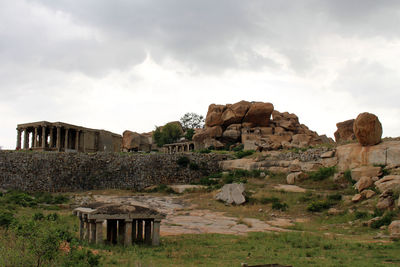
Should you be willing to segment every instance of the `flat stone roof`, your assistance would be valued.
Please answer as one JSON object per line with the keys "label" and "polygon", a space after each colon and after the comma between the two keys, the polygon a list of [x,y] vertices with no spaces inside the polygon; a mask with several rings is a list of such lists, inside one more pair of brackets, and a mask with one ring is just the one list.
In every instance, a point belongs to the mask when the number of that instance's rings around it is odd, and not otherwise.
{"label": "flat stone roof", "polygon": [[125,219],[123,220],[132,219],[165,219],[166,215],[149,208],[137,205],[117,204],[95,203],[91,203],[83,207],[79,207],[73,210],[73,214],[79,216],[87,216],[87,219],[97,219],[101,220],[114,219]]}

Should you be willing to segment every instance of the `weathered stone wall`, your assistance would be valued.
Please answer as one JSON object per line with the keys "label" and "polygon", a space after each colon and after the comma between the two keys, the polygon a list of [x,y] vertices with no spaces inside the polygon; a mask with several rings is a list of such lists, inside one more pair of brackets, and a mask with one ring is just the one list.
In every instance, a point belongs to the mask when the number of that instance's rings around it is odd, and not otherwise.
{"label": "weathered stone wall", "polygon": [[[15,151],[0,151],[0,188],[7,189],[17,189],[27,191],[48,191],[52,192],[100,189],[134,189],[139,190],[151,185],[177,183],[189,183],[211,173],[219,171],[218,161],[225,159],[225,155],[188,153],[182,154],[132,154],[110,153],[70,153]],[[188,157],[190,161],[198,165],[199,169],[178,166],[177,161],[182,156]]]}

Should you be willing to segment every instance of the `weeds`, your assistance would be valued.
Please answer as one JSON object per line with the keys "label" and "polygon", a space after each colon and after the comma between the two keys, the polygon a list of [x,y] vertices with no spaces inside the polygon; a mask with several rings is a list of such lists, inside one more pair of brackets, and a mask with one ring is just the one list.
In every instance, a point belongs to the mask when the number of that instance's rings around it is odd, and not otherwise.
{"label": "weeds", "polygon": [[382,226],[387,225],[389,225],[397,215],[397,213],[393,211],[389,211],[385,213],[384,214],[379,220],[372,222],[371,227],[372,228],[378,229],[379,228]]}
{"label": "weeds", "polygon": [[309,173],[310,180],[311,179],[315,181],[320,181],[330,177],[333,176],[336,171],[336,168],[334,167],[320,167],[318,171],[312,172]]}
{"label": "weeds", "polygon": [[236,158],[240,159],[244,157],[249,156],[255,153],[255,151],[253,150],[246,150],[242,151],[238,151],[234,153],[236,154],[234,154]]}

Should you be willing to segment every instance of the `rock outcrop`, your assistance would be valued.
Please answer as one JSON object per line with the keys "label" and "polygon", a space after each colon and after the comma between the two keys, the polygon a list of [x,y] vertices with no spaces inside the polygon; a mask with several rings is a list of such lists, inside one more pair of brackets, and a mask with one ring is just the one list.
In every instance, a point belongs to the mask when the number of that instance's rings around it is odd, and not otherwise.
{"label": "rock outcrop", "polygon": [[[324,136],[320,136],[315,132],[309,130],[307,126],[300,124],[297,115],[286,112],[282,113],[275,110],[273,104],[262,102],[255,102],[241,101],[235,104],[219,105],[211,104],[208,109],[205,125],[205,129],[193,136],[197,148],[206,148],[209,143],[205,141],[212,139],[220,142],[226,145],[231,145],[232,143],[239,142],[243,144],[245,150],[257,150],[261,151],[274,150],[285,148],[299,148],[334,141]],[[221,133],[215,134],[215,127],[220,127]]]}
{"label": "rock outcrop", "polygon": [[355,135],[359,143],[363,146],[372,146],[377,144],[381,142],[382,130],[382,126],[377,116],[373,114],[365,112],[367,113],[362,113],[358,115],[358,116],[354,122],[353,129]]}
{"label": "rock outcrop", "polygon": [[150,152],[152,148],[153,145],[153,141],[151,133],[141,134],[127,130],[123,132],[122,143],[122,151],[139,151]]}
{"label": "rock outcrop", "polygon": [[339,146],[336,149],[336,155],[338,159],[338,167],[339,171],[344,171],[348,169],[351,169],[366,165],[385,165],[388,167],[392,168],[400,166],[400,141],[385,141],[374,146],[361,146],[360,144],[356,143]]}
{"label": "rock outcrop", "polygon": [[355,136],[353,128],[354,122],[356,120],[352,119],[351,120],[347,120],[336,124],[337,128],[337,130],[334,134],[335,138],[335,141],[338,143],[342,143],[346,142],[353,141],[357,140]]}

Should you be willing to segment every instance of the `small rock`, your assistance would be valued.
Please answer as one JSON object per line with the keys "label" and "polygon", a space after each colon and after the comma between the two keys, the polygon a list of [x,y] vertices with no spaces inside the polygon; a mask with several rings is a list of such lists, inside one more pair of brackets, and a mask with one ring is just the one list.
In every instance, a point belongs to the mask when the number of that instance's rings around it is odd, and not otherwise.
{"label": "small rock", "polygon": [[354,186],[358,191],[359,192],[360,192],[369,187],[373,184],[373,182],[371,178],[366,176],[362,176]]}
{"label": "small rock", "polygon": [[332,158],[334,156],[335,152],[336,151],[328,151],[326,152],[322,154],[321,153],[321,158]]}
{"label": "small rock", "polygon": [[361,192],[361,195],[364,197],[362,198],[369,199],[375,195],[377,194],[373,191],[371,190],[365,190]]}
{"label": "small rock", "polygon": [[290,186],[291,185],[295,184],[296,181],[300,181],[305,179],[307,178],[307,174],[306,174],[302,172],[293,172],[295,173],[290,173],[287,177],[287,182]]}
{"label": "small rock", "polygon": [[360,201],[361,199],[362,201],[362,195],[361,194],[357,194],[353,196],[352,201],[353,202],[355,203]]}
{"label": "small rock", "polygon": [[260,175],[261,178],[267,177],[266,176],[265,172],[261,172]]}
{"label": "small rock", "polygon": [[335,208],[331,208],[328,210],[328,214],[331,215],[338,215],[343,213],[343,211],[341,210],[339,210]]}
{"label": "small rock", "polygon": [[262,212],[264,210],[260,208],[258,211],[258,212]]}
{"label": "small rock", "polygon": [[394,220],[396,221],[392,221],[388,228],[390,234],[390,238],[395,240],[400,239],[400,220]]}
{"label": "small rock", "polygon": [[376,206],[377,209],[383,210],[390,209],[390,210],[393,209],[394,203],[393,195],[393,191],[391,189],[387,189],[379,196],[379,200]]}

